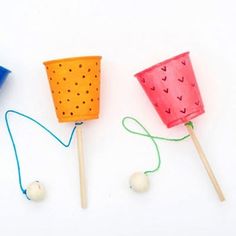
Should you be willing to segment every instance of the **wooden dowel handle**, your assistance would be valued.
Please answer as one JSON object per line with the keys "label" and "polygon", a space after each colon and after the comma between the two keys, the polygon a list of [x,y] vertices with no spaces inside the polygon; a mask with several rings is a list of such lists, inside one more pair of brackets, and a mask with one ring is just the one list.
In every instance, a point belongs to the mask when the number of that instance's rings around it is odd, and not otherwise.
{"label": "wooden dowel handle", "polygon": [[198,140],[193,129],[191,125],[185,124],[187,125],[185,125],[191,138],[196,148],[202,162],[205,168],[212,183],[217,193],[220,200],[222,201],[226,200],[225,199],[224,195],[217,180],[209,163]]}
{"label": "wooden dowel handle", "polygon": [[80,183],[80,187],[81,203],[81,207],[85,209],[86,207],[87,209],[87,202],[86,185],[85,174],[84,161],[83,150],[82,133],[82,129],[81,125],[78,125],[76,129],[77,137],[78,153],[79,167]]}

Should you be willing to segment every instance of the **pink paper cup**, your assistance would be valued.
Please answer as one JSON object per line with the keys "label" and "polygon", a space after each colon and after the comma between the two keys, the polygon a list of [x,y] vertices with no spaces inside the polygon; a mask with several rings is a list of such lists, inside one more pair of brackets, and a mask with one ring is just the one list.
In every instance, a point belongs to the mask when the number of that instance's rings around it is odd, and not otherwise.
{"label": "pink paper cup", "polygon": [[204,107],[198,85],[197,83],[189,56],[189,52],[186,52],[157,64],[136,74],[135,76],[138,80],[158,113],[162,120],[166,125],[169,128],[180,124],[189,122],[192,119],[204,113]]}

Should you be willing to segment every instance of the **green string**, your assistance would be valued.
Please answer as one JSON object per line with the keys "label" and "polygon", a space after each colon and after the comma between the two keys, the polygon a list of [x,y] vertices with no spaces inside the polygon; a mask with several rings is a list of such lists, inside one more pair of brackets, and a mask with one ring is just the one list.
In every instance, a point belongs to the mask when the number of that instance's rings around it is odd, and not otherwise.
{"label": "green string", "polygon": [[[122,119],[122,124],[126,131],[127,131],[133,134],[142,136],[150,138],[154,145],[156,150],[157,156],[157,166],[156,168],[152,170],[148,170],[143,173],[147,175],[153,173],[159,170],[161,163],[160,152],[157,144],[155,140],[155,139],[160,140],[175,142],[177,142],[182,141],[186,139],[191,135],[186,135],[181,138],[167,138],[156,136],[151,135],[149,131],[136,119],[132,117],[127,116]],[[131,120],[133,121],[141,127],[144,131],[144,133],[142,133],[132,130],[127,127],[125,123],[127,120]],[[191,121],[185,124],[186,125],[190,125],[193,129],[193,125]]]}

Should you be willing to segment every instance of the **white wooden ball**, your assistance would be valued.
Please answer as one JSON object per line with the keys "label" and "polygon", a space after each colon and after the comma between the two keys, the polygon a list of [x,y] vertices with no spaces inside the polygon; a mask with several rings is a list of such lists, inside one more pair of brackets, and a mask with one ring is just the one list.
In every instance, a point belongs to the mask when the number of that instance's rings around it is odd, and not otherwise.
{"label": "white wooden ball", "polygon": [[135,172],[132,176],[131,174],[130,181],[130,188],[136,192],[139,192],[140,193],[148,191],[149,187],[149,180],[147,176],[148,175],[146,175],[142,172]]}
{"label": "white wooden ball", "polygon": [[43,184],[38,181],[33,181],[35,182],[30,183],[26,190],[26,192],[27,198],[33,201],[42,201],[44,199],[46,191],[45,192],[45,188]]}

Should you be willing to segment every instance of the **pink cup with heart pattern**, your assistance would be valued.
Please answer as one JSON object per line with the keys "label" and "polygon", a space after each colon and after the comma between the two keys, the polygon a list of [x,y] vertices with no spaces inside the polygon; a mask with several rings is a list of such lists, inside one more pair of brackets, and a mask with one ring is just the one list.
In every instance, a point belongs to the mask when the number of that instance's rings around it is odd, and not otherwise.
{"label": "pink cup with heart pattern", "polygon": [[160,116],[162,120],[166,125],[169,128],[180,124],[189,122],[192,119],[204,113],[204,107],[198,85],[197,83],[189,56],[189,52],[186,52],[157,64],[138,73],[135,76],[139,81],[144,90]]}

